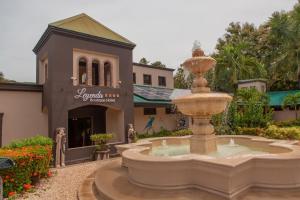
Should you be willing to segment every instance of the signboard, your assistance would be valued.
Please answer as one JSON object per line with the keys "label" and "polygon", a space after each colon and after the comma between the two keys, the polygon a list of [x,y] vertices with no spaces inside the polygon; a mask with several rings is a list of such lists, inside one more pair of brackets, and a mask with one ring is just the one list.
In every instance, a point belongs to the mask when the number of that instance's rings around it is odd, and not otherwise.
{"label": "signboard", "polygon": [[119,98],[119,94],[111,93],[102,93],[100,89],[97,93],[88,93],[86,88],[82,88],[77,90],[77,94],[73,96],[75,97],[73,98],[81,100],[84,102],[90,102],[107,103],[112,103],[116,102],[116,99]]}

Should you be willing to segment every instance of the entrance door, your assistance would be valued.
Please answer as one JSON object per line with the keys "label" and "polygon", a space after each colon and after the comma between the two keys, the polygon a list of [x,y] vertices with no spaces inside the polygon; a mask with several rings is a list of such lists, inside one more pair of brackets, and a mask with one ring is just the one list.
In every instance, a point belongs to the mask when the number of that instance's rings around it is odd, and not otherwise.
{"label": "entrance door", "polygon": [[91,117],[78,118],[74,117],[69,119],[69,138],[68,136],[69,144],[69,148],[87,146],[91,145],[90,136],[92,133],[92,121]]}
{"label": "entrance door", "polygon": [[69,111],[68,128],[68,148],[71,148],[88,146],[92,145],[90,138],[91,135],[97,133],[106,133],[106,109],[108,108],[101,106],[96,106],[88,105],[90,106],[85,106],[74,109]]}

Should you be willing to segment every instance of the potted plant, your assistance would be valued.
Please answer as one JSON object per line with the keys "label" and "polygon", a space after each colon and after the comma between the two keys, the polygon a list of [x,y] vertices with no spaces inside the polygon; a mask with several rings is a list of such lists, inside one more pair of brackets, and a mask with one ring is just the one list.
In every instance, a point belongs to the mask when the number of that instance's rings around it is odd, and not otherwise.
{"label": "potted plant", "polygon": [[100,159],[103,159],[105,155],[107,156],[110,150],[109,151],[109,146],[107,144],[108,140],[109,140],[113,138],[113,134],[111,133],[107,133],[101,134],[102,133],[98,134],[94,134],[90,136],[91,141],[96,145],[95,153],[94,154],[94,158],[97,159],[98,155],[100,155]]}

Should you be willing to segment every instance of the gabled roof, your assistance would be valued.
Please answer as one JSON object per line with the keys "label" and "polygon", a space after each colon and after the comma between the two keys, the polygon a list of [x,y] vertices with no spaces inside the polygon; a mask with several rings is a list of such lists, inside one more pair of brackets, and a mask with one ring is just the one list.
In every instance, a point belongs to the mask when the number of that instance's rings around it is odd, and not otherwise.
{"label": "gabled roof", "polygon": [[135,44],[124,37],[113,31],[107,27],[100,23],[84,13],[81,14],[72,17],[57,21],[49,24],[49,26],[53,26],[55,27],[73,31],[90,35],[103,38],[121,42],[131,44]]}
{"label": "gabled roof", "polygon": [[33,50],[36,53],[44,44],[50,35],[50,34],[54,32],[59,33],[66,33],[72,35],[78,36],[99,41],[117,45],[125,47],[134,48],[135,44],[129,40],[110,29],[92,18],[83,13],[78,15],[68,18],[54,22],[49,24],[48,27],[36,45]]}

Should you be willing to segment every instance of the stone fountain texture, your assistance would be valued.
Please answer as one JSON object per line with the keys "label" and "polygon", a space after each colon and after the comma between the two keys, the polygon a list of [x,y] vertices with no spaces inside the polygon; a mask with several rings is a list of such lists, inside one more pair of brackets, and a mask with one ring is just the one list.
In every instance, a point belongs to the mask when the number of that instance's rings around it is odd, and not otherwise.
{"label": "stone fountain texture", "polygon": [[217,138],[214,133],[214,127],[210,123],[212,115],[220,113],[224,111],[227,105],[233,98],[227,94],[223,93],[217,93],[211,92],[209,87],[207,87],[207,81],[204,77],[204,74],[215,66],[216,60],[210,57],[204,55],[203,50],[196,44],[194,44],[194,50],[192,55],[193,57],[187,60],[183,64],[184,68],[195,76],[192,86],[192,94],[173,100],[173,103],[177,105],[178,110],[184,114],[192,117],[192,124],[191,128],[193,135],[190,139],[190,152],[200,154],[207,154],[213,152],[217,150]]}

